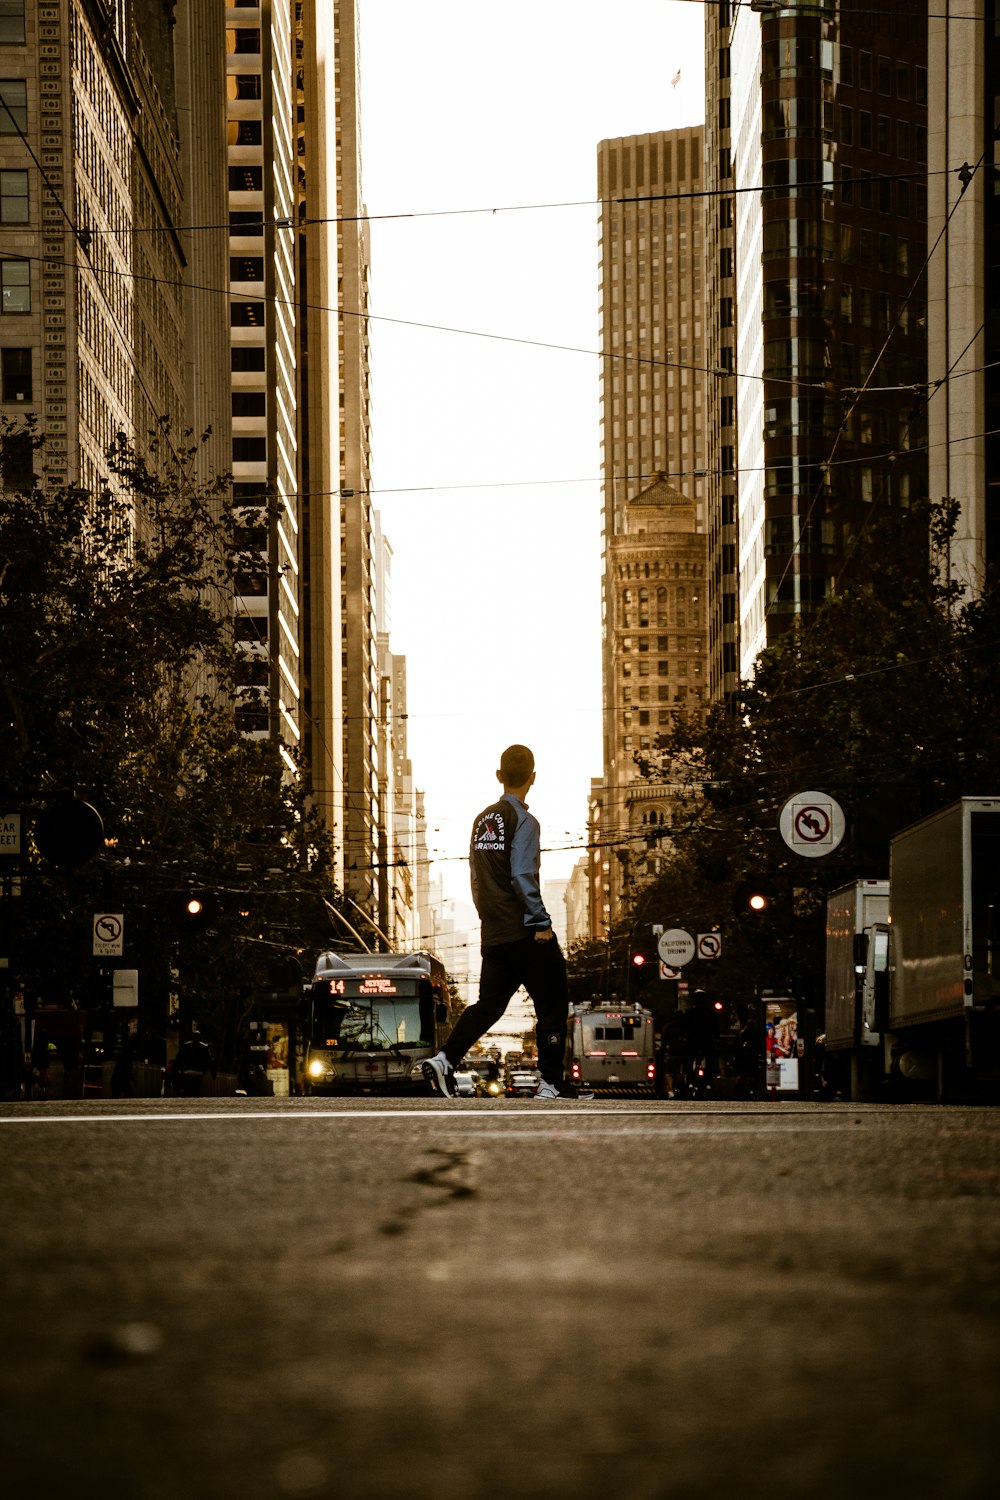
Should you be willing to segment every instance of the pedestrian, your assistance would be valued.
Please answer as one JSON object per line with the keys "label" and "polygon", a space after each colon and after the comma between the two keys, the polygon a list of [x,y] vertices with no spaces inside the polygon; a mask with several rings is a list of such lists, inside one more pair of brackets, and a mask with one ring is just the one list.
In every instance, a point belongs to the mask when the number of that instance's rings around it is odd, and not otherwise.
{"label": "pedestrian", "polygon": [[423,1063],[424,1075],[435,1090],[447,1098],[456,1098],[454,1075],[456,1065],[503,1015],[513,995],[523,984],[535,1007],[537,1052],[542,1081],[535,1099],[586,1101],[594,1097],[564,1078],[568,1006],[566,963],[540,893],[540,827],[524,801],[535,779],[534,756],[528,747],[513,744],[504,751],[496,775],[504,790],[499,800],[486,807],[474,820],[470,843],[470,867],[473,899],[481,920],[482,962],[478,1002],[462,1013],[441,1051]]}
{"label": "pedestrian", "polygon": [[180,1092],[185,1095],[200,1095],[203,1091],[205,1074],[211,1071],[214,1078],[216,1071],[211,1050],[198,1032],[194,1031],[191,1037],[180,1046],[175,1061],[174,1077]]}

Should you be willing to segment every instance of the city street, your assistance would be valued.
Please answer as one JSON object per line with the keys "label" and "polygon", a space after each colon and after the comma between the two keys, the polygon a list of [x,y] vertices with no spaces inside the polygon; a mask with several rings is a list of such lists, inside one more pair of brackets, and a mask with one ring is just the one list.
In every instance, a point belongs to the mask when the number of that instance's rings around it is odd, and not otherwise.
{"label": "city street", "polygon": [[2,1367],[3,1469],[7,1494],[149,1500],[255,1500],[259,1497],[538,1500],[904,1496],[919,1500],[985,1500],[997,1493],[1000,1293],[1000,1115],[990,1110],[810,1104],[684,1104],[639,1098],[581,1106],[423,1100],[139,1100],[0,1105],[3,1172],[4,1356]]}

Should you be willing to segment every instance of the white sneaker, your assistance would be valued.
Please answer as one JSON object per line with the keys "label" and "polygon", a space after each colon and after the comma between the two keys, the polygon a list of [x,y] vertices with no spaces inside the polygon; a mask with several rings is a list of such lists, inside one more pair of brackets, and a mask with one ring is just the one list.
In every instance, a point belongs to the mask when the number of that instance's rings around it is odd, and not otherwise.
{"label": "white sneaker", "polygon": [[424,1061],[421,1069],[424,1077],[433,1091],[450,1100],[457,1097],[454,1081],[453,1070],[442,1052]]}
{"label": "white sneaker", "polygon": [[546,1102],[558,1101],[571,1102],[588,1102],[594,1099],[594,1093],[588,1090],[580,1089],[573,1083],[564,1080],[558,1087],[547,1081],[543,1080],[534,1096],[535,1100]]}

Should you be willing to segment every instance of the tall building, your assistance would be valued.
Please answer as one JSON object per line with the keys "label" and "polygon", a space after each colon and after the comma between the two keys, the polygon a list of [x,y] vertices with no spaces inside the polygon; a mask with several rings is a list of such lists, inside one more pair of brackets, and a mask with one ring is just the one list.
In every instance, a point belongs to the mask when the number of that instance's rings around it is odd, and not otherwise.
{"label": "tall building", "polygon": [[705,8],[706,119],[705,124],[705,355],[709,373],[705,431],[706,509],[709,566],[708,607],[708,684],[711,701],[728,702],[737,689],[739,677],[738,543],[736,481],[736,342],[735,219],[737,202],[733,191],[729,44],[730,6],[710,3]]}
{"label": "tall building", "polygon": [[247,735],[273,738],[292,777],[305,767],[319,808],[335,839],[338,877],[371,918],[377,915],[379,687],[368,398],[368,249],[361,189],[356,0],[272,0],[268,5],[245,0],[128,0],[0,0],[0,416],[34,416],[46,437],[43,461],[50,478],[93,486],[105,469],[105,449],[120,431],[142,448],[150,434],[207,435],[194,464],[197,478],[231,472],[242,543],[253,560],[238,577],[233,622],[243,650],[236,721]]}
{"label": "tall building", "polygon": [[366,915],[377,921],[383,893],[379,891],[379,675],[377,599],[378,546],[370,499],[369,367],[367,322],[368,255],[361,187],[358,42],[355,0],[329,6],[284,0],[262,7],[245,2],[227,11],[233,446],[236,495],[250,536],[260,537],[263,566],[237,601],[237,632],[247,642],[242,723],[247,732],[275,738],[293,774],[300,757],[309,768],[318,805],[336,838],[338,877]]}
{"label": "tall building", "polygon": [[641,491],[626,505],[620,531],[611,539],[606,577],[612,670],[605,720],[611,754],[605,782],[606,805],[614,809],[608,880],[612,919],[632,895],[661,871],[679,802],[669,766],[660,763],[659,743],[679,712],[700,712],[707,698],[707,536],[696,529],[695,505],[661,477]]}
{"label": "tall building", "polygon": [[[629,856],[638,803],[649,789],[636,758],[650,755],[672,714],[667,682],[655,676],[687,651],[687,634],[665,643],[677,620],[668,625],[666,557],[677,545],[652,517],[680,516],[692,535],[706,524],[705,446],[706,372],[704,257],[703,129],[699,127],[602,141],[598,148],[598,188],[600,200],[601,396],[603,487],[603,534],[602,647],[604,748],[603,786],[591,805],[591,843],[605,846],[595,862],[594,935],[598,937],[619,914],[622,901],[640,868]],[[699,581],[702,609],[705,595],[703,575]]]}
{"label": "tall building", "polygon": [[376,607],[376,551],[371,496],[370,372],[368,322],[369,244],[361,186],[361,144],[357,0],[341,0],[335,9],[336,47],[334,78],[338,116],[337,200],[338,308],[337,390],[339,403],[343,742],[343,816],[344,882],[353,899],[370,912],[377,908],[379,897],[374,878],[372,852],[377,842],[378,728],[379,674]]}
{"label": "tall building", "polygon": [[[926,428],[921,396],[926,375],[926,278],[927,46],[926,7],[911,0],[893,7],[838,2],[798,9],[763,0],[735,8],[724,2],[707,8],[707,113],[714,122],[729,119],[729,152],[720,138],[708,160],[709,188],[723,200],[731,187],[735,198],[733,258],[713,262],[709,303],[720,301],[724,285],[735,284],[736,499],[738,540],[740,673],[749,676],[758,653],[784,631],[814,614],[849,568],[857,539],[879,508],[904,508],[927,491]],[[721,573],[726,510],[723,506],[712,571]]]}
{"label": "tall building", "polygon": [[234,499],[249,536],[260,536],[262,568],[244,575],[236,605],[236,633],[247,644],[237,721],[247,733],[274,738],[292,775],[301,741],[301,508],[298,483],[296,262],[294,233],[296,202],[293,145],[292,17],[290,0],[278,0],[269,7],[243,6],[227,14],[226,52],[229,183],[230,293]]}
{"label": "tall building", "polygon": [[[0,292],[0,411],[12,420],[32,413],[47,438],[42,463],[49,480],[93,487],[106,472],[105,451],[119,432],[144,449],[152,435],[186,446],[185,429],[214,431],[200,458],[200,474],[229,466],[228,410],[214,408],[224,387],[217,373],[197,374],[193,351],[212,373],[225,369],[225,310],[217,249],[191,226],[221,222],[224,150],[219,134],[224,80],[221,51],[213,62],[204,55],[205,38],[223,34],[218,9],[210,0],[180,0],[174,28],[153,0],[109,8],[82,0],[6,0],[0,10]],[[215,293],[193,300],[195,284],[213,287]]]}
{"label": "tall building", "polygon": [[1000,276],[1000,199],[997,192],[998,147],[996,129],[1000,116],[1000,45],[995,4],[986,0],[944,0],[930,17],[928,56],[928,242],[938,247],[930,259],[928,281],[928,391],[929,493],[933,499],[948,497],[959,503],[957,530],[947,562],[951,577],[962,585],[965,597],[976,596],[1000,564],[1000,317],[991,291]]}

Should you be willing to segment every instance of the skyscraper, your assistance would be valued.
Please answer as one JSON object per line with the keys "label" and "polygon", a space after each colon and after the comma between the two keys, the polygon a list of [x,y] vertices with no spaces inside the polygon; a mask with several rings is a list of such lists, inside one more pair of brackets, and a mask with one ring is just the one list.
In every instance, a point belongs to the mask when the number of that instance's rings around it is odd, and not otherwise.
{"label": "skyscraper", "polygon": [[997,124],[1000,119],[1000,46],[995,5],[983,0],[943,0],[930,19],[928,58],[928,243],[936,247],[930,261],[928,295],[929,382],[927,407],[930,496],[955,500],[958,506],[957,530],[947,561],[950,576],[962,585],[965,597],[975,596],[1000,563],[1000,326],[993,289],[1000,274],[1000,198],[997,191]]}
{"label": "skyscraper", "polygon": [[[604,770],[600,818],[602,839],[600,923],[617,918],[623,895],[635,800],[646,785],[636,757],[649,757],[680,700],[680,685],[667,687],[668,662],[687,655],[688,635],[670,637],[666,602],[666,526],[643,525],[640,544],[638,515],[653,516],[650,506],[683,507],[686,531],[705,529],[704,443],[705,395],[703,130],[699,127],[602,141],[598,148],[598,189],[600,198],[601,388],[604,565],[602,599]],[[629,879],[639,864],[629,862]]]}
{"label": "skyscraper", "polygon": [[[719,280],[709,302],[722,300],[722,282],[735,278],[735,493],[737,498],[740,671],[748,676],[762,647],[818,609],[850,567],[857,539],[880,508],[906,508],[928,490],[925,417],[921,401],[926,373],[926,276],[927,46],[926,7],[911,0],[893,7],[833,3],[801,8],[761,2],[736,8],[722,1],[707,14],[709,118],[729,121],[729,150],[721,139],[708,160],[710,190],[724,200],[730,169],[735,206],[733,263],[723,258],[709,269]],[[713,578],[728,540],[720,531],[713,548]]]}
{"label": "skyscraper", "polygon": [[[221,53],[206,57],[205,38],[222,39],[221,18],[210,0],[182,0],[172,28],[162,7],[144,2],[103,11],[80,0],[7,0],[0,12],[0,253],[0,410],[12,420],[33,413],[46,440],[42,463],[49,479],[93,486],[106,470],[105,451],[118,432],[144,449],[165,418],[176,443],[186,427],[214,434],[202,451],[201,473],[229,465],[228,411],[222,404],[226,313],[212,245],[192,225],[218,225],[223,211],[224,148],[219,133],[224,73]],[[193,286],[213,288],[198,297],[196,317]]]}

